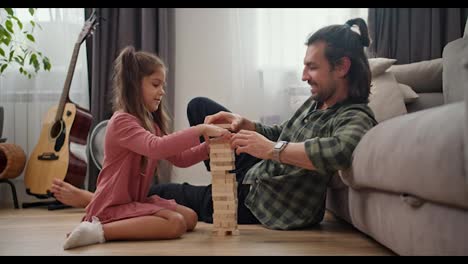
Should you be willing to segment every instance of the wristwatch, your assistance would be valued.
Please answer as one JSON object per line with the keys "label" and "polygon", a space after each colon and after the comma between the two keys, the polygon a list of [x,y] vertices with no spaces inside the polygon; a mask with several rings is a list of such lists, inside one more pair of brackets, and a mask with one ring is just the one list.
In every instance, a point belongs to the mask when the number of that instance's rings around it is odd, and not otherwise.
{"label": "wristwatch", "polygon": [[289,142],[285,141],[279,141],[274,145],[273,152],[273,159],[279,162],[280,162],[280,154],[286,147]]}

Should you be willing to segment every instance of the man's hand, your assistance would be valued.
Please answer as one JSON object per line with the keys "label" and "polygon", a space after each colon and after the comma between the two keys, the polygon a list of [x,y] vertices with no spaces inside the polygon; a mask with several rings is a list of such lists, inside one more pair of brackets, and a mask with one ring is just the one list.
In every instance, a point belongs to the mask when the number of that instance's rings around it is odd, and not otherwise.
{"label": "man's hand", "polygon": [[258,158],[263,159],[271,159],[273,150],[275,143],[269,140],[265,137],[257,132],[244,130],[240,130],[237,134],[233,135],[231,139],[231,145],[236,151],[237,156],[241,153],[247,153]]}
{"label": "man's hand", "polygon": [[228,130],[214,125],[208,124],[200,124],[196,126],[198,128],[200,135],[202,135],[207,143],[208,144],[210,144],[210,137],[222,137],[226,139],[230,139],[231,138],[231,134]]}
{"label": "man's hand", "polygon": [[255,129],[255,124],[251,121],[237,114],[232,113],[223,111],[221,111],[213,115],[206,116],[204,122],[206,124],[227,123],[231,124],[231,126],[229,130],[233,132],[237,132],[242,129],[246,130],[250,130],[254,131]]}

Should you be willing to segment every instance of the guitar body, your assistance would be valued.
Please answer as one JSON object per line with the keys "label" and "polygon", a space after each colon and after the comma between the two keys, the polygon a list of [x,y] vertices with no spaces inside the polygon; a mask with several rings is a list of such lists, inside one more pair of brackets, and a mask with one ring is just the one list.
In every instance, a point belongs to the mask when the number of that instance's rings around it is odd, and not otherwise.
{"label": "guitar body", "polygon": [[43,119],[43,124],[39,140],[31,154],[26,167],[25,174],[25,182],[26,192],[39,198],[48,198],[53,195],[50,191],[54,177],[63,180],[79,188],[83,188],[87,170],[87,163],[74,155],[70,150],[70,143],[86,145],[89,132],[91,126],[92,118],[91,114],[86,110],[72,103],[69,98],[70,87],[80,47],[86,38],[92,34],[98,22],[97,21],[94,12],[85,23],[76,43],[73,52],[64,86],[58,106],[51,107]]}
{"label": "guitar body", "polygon": [[47,198],[51,196],[50,189],[54,178],[60,179],[80,188],[83,187],[86,174],[87,164],[70,153],[70,142],[72,142],[83,145],[87,143],[87,139],[92,120],[92,116],[85,110],[72,103],[66,103],[64,109],[62,119],[58,122],[55,121],[57,106],[52,107],[47,113],[43,120],[43,124],[39,140],[29,158],[25,172],[25,184],[27,193],[42,198]]}

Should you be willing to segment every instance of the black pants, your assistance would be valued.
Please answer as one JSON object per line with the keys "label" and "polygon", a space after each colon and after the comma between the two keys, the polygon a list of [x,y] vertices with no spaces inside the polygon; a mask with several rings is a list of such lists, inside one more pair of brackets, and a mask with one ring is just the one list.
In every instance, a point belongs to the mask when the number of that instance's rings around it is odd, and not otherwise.
{"label": "black pants", "polygon": [[[205,186],[196,186],[186,183],[180,184],[171,183],[167,184],[161,184],[152,186],[148,195],[157,195],[166,199],[174,199],[178,204],[183,205],[192,209],[197,213],[199,220],[209,223],[213,223],[213,213],[212,192],[211,185]],[[249,191],[250,185],[246,185],[242,184],[246,172],[255,164],[261,160],[243,152],[241,155],[236,155],[235,165],[236,169],[230,172],[236,174],[236,179],[238,183],[238,224],[257,224],[259,222],[251,212],[244,204],[245,199]],[[187,115],[189,120],[190,126],[198,125],[203,123],[206,116],[214,114],[223,111],[230,112],[226,108],[215,102],[207,98],[201,97],[197,97],[190,101],[187,108]],[[209,159],[204,162],[208,170],[210,170]],[[203,142],[204,138],[200,136],[200,141]]]}

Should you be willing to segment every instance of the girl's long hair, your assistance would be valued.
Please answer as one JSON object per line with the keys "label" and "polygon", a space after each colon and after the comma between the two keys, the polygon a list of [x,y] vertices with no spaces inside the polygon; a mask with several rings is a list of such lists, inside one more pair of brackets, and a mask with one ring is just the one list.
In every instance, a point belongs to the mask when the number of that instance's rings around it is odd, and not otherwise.
{"label": "girl's long hair", "polygon": [[162,135],[166,135],[169,131],[168,125],[169,119],[165,105],[162,100],[159,108],[155,112],[150,112],[144,107],[142,91],[142,83],[143,77],[149,76],[158,71],[162,71],[166,74],[166,67],[163,61],[157,56],[148,52],[140,51],[136,52],[133,46],[126,46],[121,52],[115,61],[113,77],[113,111],[121,110],[137,117],[141,122],[143,127],[154,134],[155,132],[152,122],[155,122],[160,128]]}

